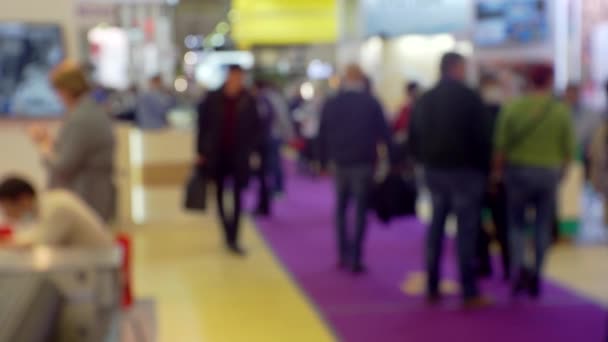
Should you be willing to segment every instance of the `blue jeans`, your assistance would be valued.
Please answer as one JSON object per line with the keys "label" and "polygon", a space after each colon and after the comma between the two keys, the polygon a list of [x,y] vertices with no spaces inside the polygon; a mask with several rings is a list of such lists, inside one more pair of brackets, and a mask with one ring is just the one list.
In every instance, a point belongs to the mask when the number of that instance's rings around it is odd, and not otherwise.
{"label": "blue jeans", "polygon": [[[555,213],[557,189],[560,177],[559,168],[549,168],[513,166],[507,169],[506,178],[510,238],[513,272],[519,272],[529,269],[535,277],[540,275],[547,249],[550,243],[551,235],[551,228]],[[534,252],[535,259],[532,265],[526,265],[524,258],[525,252],[525,237],[527,228],[532,230],[535,251]]]}
{"label": "blue jeans", "polygon": [[457,240],[458,257],[461,283],[463,290],[464,299],[474,298],[479,294],[476,281],[475,266],[476,244],[478,232],[478,224],[485,179],[484,175],[479,171],[463,169],[459,170],[438,170],[426,169],[425,176],[427,185],[430,190],[433,210],[432,221],[428,230],[426,257],[428,277],[427,290],[428,294],[434,296],[439,295],[440,265],[442,253],[446,219],[450,212],[454,212],[457,218],[458,227]]}
{"label": "blue jeans", "polygon": [[[369,165],[357,165],[355,166],[342,166],[337,167],[335,176],[337,201],[336,210],[336,229],[339,259],[342,264],[348,264],[354,266],[362,266],[363,246],[367,225],[367,213],[369,196],[371,191],[373,176],[373,166]],[[347,226],[347,213],[349,205],[351,199],[354,199],[356,212],[354,237],[350,236]]]}

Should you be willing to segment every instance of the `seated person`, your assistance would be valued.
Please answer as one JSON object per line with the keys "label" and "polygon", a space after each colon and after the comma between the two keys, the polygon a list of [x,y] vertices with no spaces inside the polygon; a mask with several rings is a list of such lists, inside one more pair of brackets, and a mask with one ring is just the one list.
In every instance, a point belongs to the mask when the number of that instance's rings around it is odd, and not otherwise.
{"label": "seated person", "polygon": [[53,190],[39,194],[37,194],[32,185],[20,178],[8,178],[0,182],[0,207],[7,218],[14,222],[21,222],[31,219],[36,220],[37,226],[29,231],[16,232],[11,243],[18,246],[45,245],[57,247],[106,248],[113,246],[113,237],[105,228],[100,218],[78,198],[66,190]]}

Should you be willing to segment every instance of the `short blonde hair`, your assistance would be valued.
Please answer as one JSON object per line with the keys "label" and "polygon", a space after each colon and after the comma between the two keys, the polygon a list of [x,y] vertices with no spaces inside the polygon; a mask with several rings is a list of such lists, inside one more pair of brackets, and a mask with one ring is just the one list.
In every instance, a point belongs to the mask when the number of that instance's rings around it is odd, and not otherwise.
{"label": "short blonde hair", "polygon": [[73,61],[65,60],[54,68],[51,74],[51,82],[54,88],[65,92],[75,98],[79,98],[87,93],[91,90],[86,74],[81,66],[77,63]]}

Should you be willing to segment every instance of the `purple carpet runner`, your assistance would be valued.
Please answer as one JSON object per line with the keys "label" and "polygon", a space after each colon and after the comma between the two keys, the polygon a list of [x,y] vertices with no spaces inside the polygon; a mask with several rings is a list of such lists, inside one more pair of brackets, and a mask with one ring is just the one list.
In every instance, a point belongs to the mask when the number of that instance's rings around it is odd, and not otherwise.
{"label": "purple carpet runner", "polygon": [[[415,219],[396,221],[387,228],[372,219],[367,240],[366,261],[369,271],[366,275],[356,277],[337,270],[333,221],[333,193],[331,183],[326,180],[314,180],[291,176],[287,196],[276,202],[273,218],[257,220],[259,229],[287,270],[291,273],[331,327],[340,341],[420,342],[451,341],[484,342],[530,341],[547,342],[605,342],[608,314],[597,305],[554,284],[545,283],[543,297],[535,302],[525,298],[511,300],[508,287],[498,278],[482,282],[482,289],[496,301],[496,305],[488,309],[469,311],[461,310],[458,294],[449,295],[439,306],[428,306],[423,299],[424,282],[422,277],[424,227]],[[455,255],[451,243],[446,243],[443,272],[447,288],[457,286]]]}

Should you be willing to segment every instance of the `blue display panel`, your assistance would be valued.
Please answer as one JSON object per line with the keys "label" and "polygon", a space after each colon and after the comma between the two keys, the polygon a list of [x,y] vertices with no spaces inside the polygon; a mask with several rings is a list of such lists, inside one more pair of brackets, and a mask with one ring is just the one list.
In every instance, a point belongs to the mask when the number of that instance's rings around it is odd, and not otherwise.
{"label": "blue display panel", "polygon": [[472,0],[361,0],[361,9],[364,20],[364,31],[367,36],[381,35],[391,37],[409,34],[431,34],[464,32],[468,30],[472,22]]}
{"label": "blue display panel", "polygon": [[51,117],[61,115],[64,109],[49,81],[49,74],[53,67],[63,59],[65,54],[61,26],[54,24],[38,24],[18,22],[0,22],[0,117]]}
{"label": "blue display panel", "polygon": [[528,44],[542,42],[548,38],[549,32],[547,4],[545,0],[477,0],[476,7],[475,45],[480,46],[498,46],[524,44]]}

